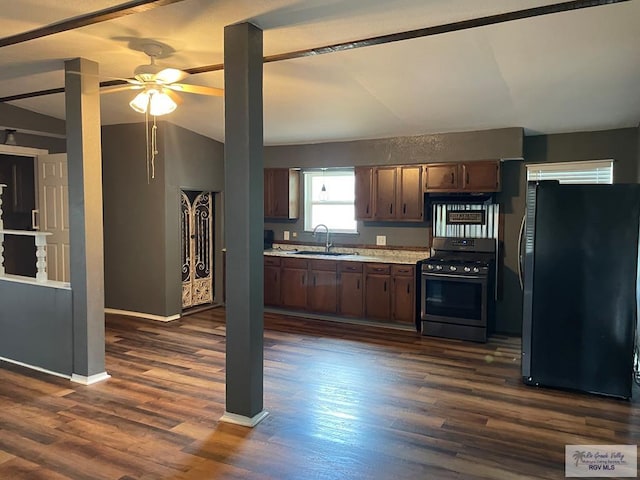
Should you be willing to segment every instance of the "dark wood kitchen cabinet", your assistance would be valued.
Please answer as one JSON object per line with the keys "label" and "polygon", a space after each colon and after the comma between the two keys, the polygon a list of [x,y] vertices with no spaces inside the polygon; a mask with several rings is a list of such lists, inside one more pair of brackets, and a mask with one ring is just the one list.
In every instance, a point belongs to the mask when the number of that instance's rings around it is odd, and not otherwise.
{"label": "dark wood kitchen cabinet", "polygon": [[339,262],[338,267],[338,312],[340,315],[354,317],[363,317],[364,313],[364,285],[363,264],[359,262]]}
{"label": "dark wood kitchen cabinet", "polygon": [[297,219],[299,215],[299,197],[300,171],[295,169],[280,168],[264,169],[264,214],[265,218]]}
{"label": "dark wood kitchen cabinet", "polygon": [[374,178],[374,219],[379,220],[391,220],[396,219],[397,215],[396,197],[397,193],[397,167],[379,167],[375,169]]}
{"label": "dark wood kitchen cabinet", "polygon": [[397,167],[397,180],[398,184],[397,197],[397,217],[399,220],[414,221],[421,221],[423,217],[424,203],[424,192],[422,182],[422,173],[423,167],[419,165]]}
{"label": "dark wood kitchen cabinet", "polygon": [[391,310],[391,285],[390,264],[365,264],[365,317],[375,319],[389,321]]}
{"label": "dark wood kitchen cabinet", "polygon": [[462,186],[463,190],[471,192],[499,192],[501,188],[500,161],[477,161],[475,162],[469,162],[461,164]]}
{"label": "dark wood kitchen cabinet", "polygon": [[310,260],[308,294],[308,309],[315,312],[328,313],[333,314],[337,313],[337,262],[332,260]]}
{"label": "dark wood kitchen cabinet", "polygon": [[415,267],[412,265],[392,265],[391,270],[392,282],[391,301],[392,305],[391,310],[391,318],[393,322],[414,324],[415,320]]}
{"label": "dark wood kitchen cabinet", "polygon": [[487,161],[480,161],[457,163],[426,164],[425,183],[425,191],[446,193],[455,192],[471,192],[476,193],[500,191],[501,186],[500,181],[500,161],[489,160]]}
{"label": "dark wood kitchen cabinet", "polygon": [[355,216],[357,220],[369,220],[373,219],[374,212],[373,197],[373,181],[374,167],[357,167],[354,169],[355,181]]}
{"label": "dark wood kitchen cabinet", "polygon": [[379,167],[375,168],[374,177],[374,220],[422,221],[424,202],[422,179],[422,165],[411,165],[409,166]]}
{"label": "dark wood kitchen cabinet", "polygon": [[283,258],[281,265],[281,275],[280,279],[281,295],[281,306],[296,309],[307,309],[308,287],[308,260],[297,258]]}
{"label": "dark wood kitchen cabinet", "polygon": [[281,259],[277,257],[272,257],[266,256],[264,259],[264,304],[268,306],[280,306],[281,302],[281,283],[280,281]]}

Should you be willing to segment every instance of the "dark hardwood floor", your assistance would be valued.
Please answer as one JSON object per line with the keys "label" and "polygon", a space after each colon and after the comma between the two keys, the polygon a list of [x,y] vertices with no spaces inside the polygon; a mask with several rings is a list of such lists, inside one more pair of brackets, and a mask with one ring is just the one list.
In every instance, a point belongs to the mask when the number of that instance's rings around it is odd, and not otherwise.
{"label": "dark hardwood floor", "polygon": [[224,411],[224,308],[197,313],[166,325],[113,315],[107,316],[107,369],[112,379],[88,387],[5,363],[0,363],[0,479],[90,479],[119,480],[282,479],[556,479],[564,478],[564,444],[637,444],[640,437],[640,412],[639,403],[523,386],[520,379],[519,339],[493,338],[487,345],[421,337],[411,332],[301,319],[274,314],[265,315],[265,407],[271,414],[253,430],[218,422]]}

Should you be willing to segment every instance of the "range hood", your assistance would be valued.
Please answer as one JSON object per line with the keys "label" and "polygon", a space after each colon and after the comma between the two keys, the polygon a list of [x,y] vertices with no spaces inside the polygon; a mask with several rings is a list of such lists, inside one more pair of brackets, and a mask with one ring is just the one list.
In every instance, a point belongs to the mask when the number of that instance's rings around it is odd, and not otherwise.
{"label": "range hood", "polygon": [[425,204],[430,205],[436,203],[467,204],[483,204],[489,201],[494,201],[494,192],[488,193],[455,192],[450,193],[425,193]]}

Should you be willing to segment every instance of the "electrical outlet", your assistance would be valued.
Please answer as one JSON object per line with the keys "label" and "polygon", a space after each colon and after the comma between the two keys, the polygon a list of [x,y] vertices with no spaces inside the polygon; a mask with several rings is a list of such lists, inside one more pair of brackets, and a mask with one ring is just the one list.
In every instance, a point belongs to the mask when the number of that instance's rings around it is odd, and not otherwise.
{"label": "electrical outlet", "polygon": [[297,237],[297,232],[293,231],[295,232],[292,232],[292,237],[295,238]]}
{"label": "electrical outlet", "polygon": [[283,234],[283,238],[285,241],[290,239],[290,232],[288,231],[284,231]]}
{"label": "electrical outlet", "polygon": [[381,246],[385,246],[386,244],[386,236],[382,235],[378,235],[377,237],[376,235],[376,245]]}

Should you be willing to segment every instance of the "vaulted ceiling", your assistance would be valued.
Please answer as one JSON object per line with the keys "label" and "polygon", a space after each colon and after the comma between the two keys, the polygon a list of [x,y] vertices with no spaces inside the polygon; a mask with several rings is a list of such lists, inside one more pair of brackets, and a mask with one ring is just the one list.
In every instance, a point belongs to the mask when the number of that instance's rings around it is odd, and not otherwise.
{"label": "vaulted ceiling", "polygon": [[[639,126],[640,120],[640,0],[631,1],[574,10],[383,44],[274,62],[264,64],[264,131],[266,144],[307,143],[523,126],[527,134],[553,133]],[[141,48],[151,40],[170,48],[158,62],[163,65],[184,69],[223,63],[223,30],[226,25],[248,21],[264,29],[264,54],[268,56],[468,20],[558,3],[544,0],[272,0],[186,0],[0,48],[0,98],[64,86],[63,61],[80,56],[99,62],[102,80],[131,77],[136,66],[149,62]],[[4,38],[125,3],[121,0],[22,0],[3,3],[0,30]],[[224,141],[224,99],[184,93],[183,102],[166,120],[217,140]],[[127,105],[136,92],[126,91],[101,96],[102,124],[133,123],[144,119]],[[60,93],[13,101],[13,105],[64,119],[64,96]],[[224,73],[220,70],[190,75],[184,82],[224,88]]]}

